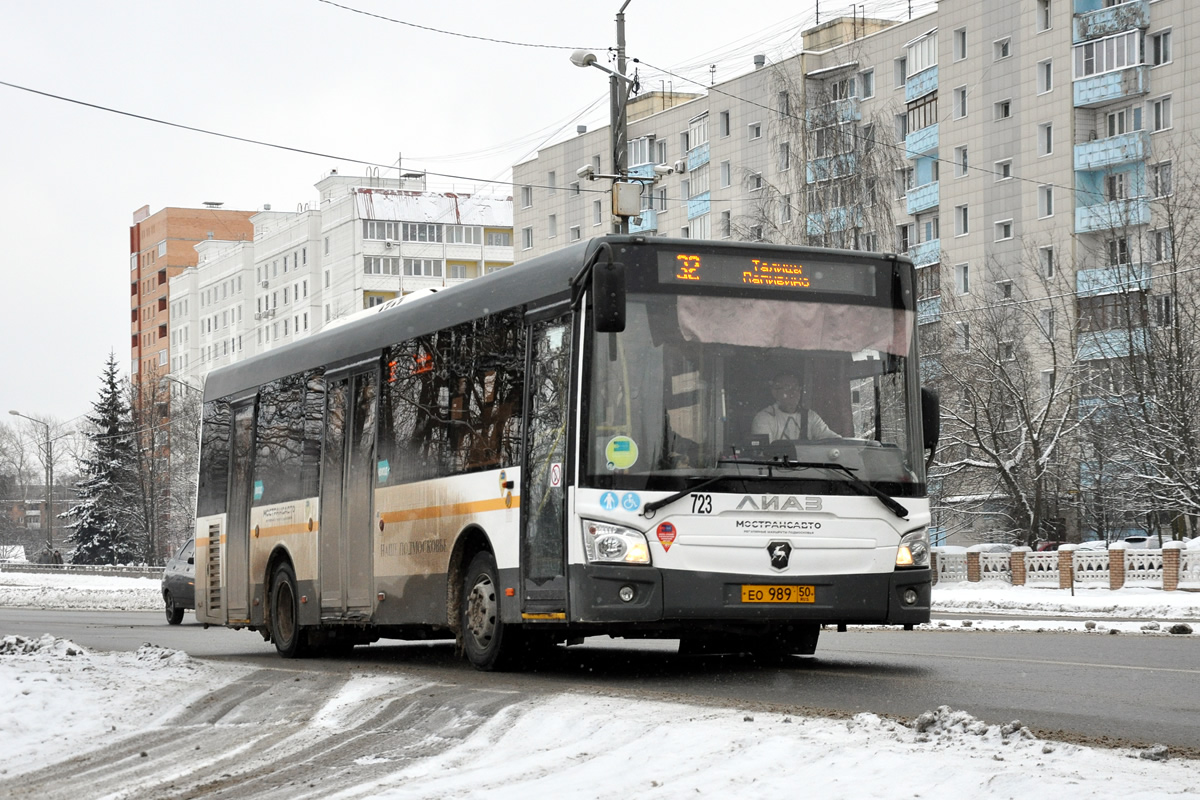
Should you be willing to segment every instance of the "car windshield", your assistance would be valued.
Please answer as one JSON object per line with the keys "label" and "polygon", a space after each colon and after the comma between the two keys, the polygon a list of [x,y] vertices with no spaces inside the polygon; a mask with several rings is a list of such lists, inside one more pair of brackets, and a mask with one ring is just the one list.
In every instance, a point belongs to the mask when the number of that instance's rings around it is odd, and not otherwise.
{"label": "car windshield", "polygon": [[[586,485],[680,491],[700,478],[756,476],[774,481],[821,481],[821,486],[776,487],[778,491],[819,491],[854,493],[853,478],[860,478],[890,494],[915,495],[923,491],[923,464],[920,456],[918,394],[912,362],[912,312],[879,306],[738,297],[630,293],[627,306],[627,327],[621,334],[596,334],[590,360],[588,402],[583,440]],[[764,469],[763,462],[837,463],[850,471],[809,466]]]}

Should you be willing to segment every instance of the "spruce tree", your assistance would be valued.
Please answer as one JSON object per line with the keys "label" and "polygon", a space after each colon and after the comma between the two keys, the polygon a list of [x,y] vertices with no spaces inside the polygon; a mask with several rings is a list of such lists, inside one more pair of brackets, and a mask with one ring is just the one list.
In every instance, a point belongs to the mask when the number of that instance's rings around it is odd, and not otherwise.
{"label": "spruce tree", "polygon": [[117,371],[115,355],[111,352],[100,379],[102,383],[98,398],[93,404],[93,413],[88,416],[90,448],[87,456],[80,461],[81,479],[77,485],[78,502],[64,515],[72,532],[70,538],[74,548],[71,561],[77,564],[109,564],[128,563],[137,556],[136,539],[123,521],[133,500],[135,452],[131,432],[131,415]]}

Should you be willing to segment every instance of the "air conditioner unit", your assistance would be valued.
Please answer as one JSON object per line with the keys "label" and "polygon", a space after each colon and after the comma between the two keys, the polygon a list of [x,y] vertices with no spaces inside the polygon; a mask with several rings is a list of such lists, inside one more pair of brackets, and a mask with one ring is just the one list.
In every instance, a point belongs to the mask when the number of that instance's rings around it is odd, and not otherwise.
{"label": "air conditioner unit", "polygon": [[263,280],[260,284],[262,288],[269,288],[269,281],[267,280]]}
{"label": "air conditioner unit", "polygon": [[257,312],[253,315],[255,320],[259,320],[263,317],[262,316],[261,312]]}
{"label": "air conditioner unit", "polygon": [[394,242],[390,240],[386,240],[384,243],[385,248],[392,248],[394,244]]}

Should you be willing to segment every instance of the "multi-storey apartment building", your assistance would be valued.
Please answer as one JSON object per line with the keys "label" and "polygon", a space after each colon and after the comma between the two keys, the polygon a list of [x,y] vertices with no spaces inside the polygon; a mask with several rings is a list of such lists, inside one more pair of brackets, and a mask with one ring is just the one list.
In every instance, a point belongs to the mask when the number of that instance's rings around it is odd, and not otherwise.
{"label": "multi-storey apartment building", "polygon": [[147,205],[134,212],[130,233],[131,338],[131,376],[169,372],[171,347],[169,338],[171,301],[169,281],[197,264],[198,254],[195,247],[199,242],[216,239],[248,242],[253,237],[252,212],[220,209],[220,203],[211,203],[200,209],[168,207],[150,215]]}
{"label": "multi-storey apartment building", "polygon": [[513,264],[511,200],[425,191],[424,177],[395,179],[339,175],[334,171],[316,184],[320,204],[314,209],[305,204],[293,213],[266,208],[250,217],[254,233],[249,241],[204,241],[196,245],[197,265],[171,280],[170,368],[175,382],[199,386],[210,370],[311,335],[328,324],[395,298],[423,289],[441,289]]}
{"label": "multi-storey apartment building", "polygon": [[[776,64],[756,57],[753,71],[714,86],[703,96],[628,121],[630,173],[650,177],[654,165],[682,162],[683,171],[660,179],[643,191],[643,212],[629,229],[651,235],[762,240],[905,253],[918,267],[919,323],[931,379],[941,374],[951,428],[941,505],[952,529],[1031,528],[1039,538],[1068,527],[1076,534],[1147,526],[1152,510],[1124,511],[1122,521],[1097,522],[1083,497],[1100,496],[1106,473],[1095,446],[1079,440],[1091,407],[1114,394],[1146,336],[1130,335],[1130,327],[1169,324],[1177,313],[1169,277],[1178,273],[1178,221],[1170,208],[1189,145],[1187,122],[1200,94],[1186,79],[1188,27],[1200,11],[1184,0],[941,0],[935,12],[908,21],[838,18],[804,32],[804,51]],[[609,130],[600,128],[539,151],[536,158],[514,167],[518,261],[613,228],[607,181],[574,182],[580,166],[610,173]],[[988,402],[1001,409],[994,427],[1023,442],[984,457],[986,431],[972,430],[964,408]],[[1023,369],[1024,390],[1011,385],[987,399],[958,378],[1014,371]],[[1069,454],[1076,464],[1071,484],[1047,483],[1040,466]],[[1037,410],[1022,409],[1021,390]]]}

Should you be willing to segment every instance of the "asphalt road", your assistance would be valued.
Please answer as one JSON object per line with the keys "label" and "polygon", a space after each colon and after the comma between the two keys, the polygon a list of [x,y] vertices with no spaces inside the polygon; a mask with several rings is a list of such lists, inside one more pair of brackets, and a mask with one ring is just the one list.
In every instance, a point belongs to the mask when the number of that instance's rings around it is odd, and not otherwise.
{"label": "asphalt road", "polygon": [[528,695],[551,691],[582,691],[744,707],[846,715],[867,711],[906,719],[945,704],[994,724],[1021,720],[1041,736],[1100,744],[1131,745],[1167,744],[1176,755],[1200,755],[1200,636],[1184,637],[1025,632],[856,630],[823,632],[816,656],[763,664],[740,657],[681,657],[674,652],[675,643],[590,639],[582,646],[561,649],[534,673],[483,675],[455,656],[451,643],[421,644],[386,641],[357,649],[348,657],[284,663],[256,633],[198,626],[189,612],[182,626],[168,626],[160,613],[45,611],[1,608],[0,634],[42,635],[47,632],[93,649],[131,651],[147,642],[188,652],[195,657],[240,661],[268,670],[285,668],[333,679],[370,667],[381,672],[398,672],[439,683]]}

